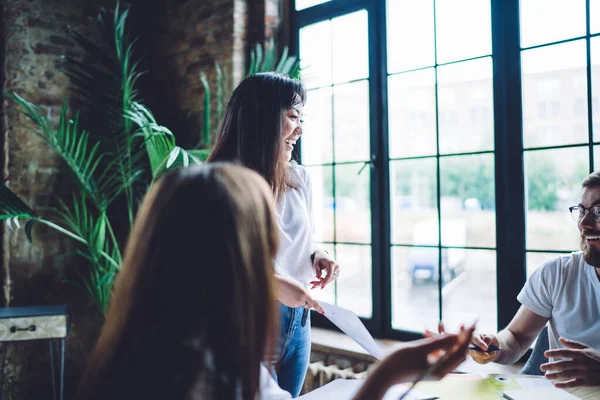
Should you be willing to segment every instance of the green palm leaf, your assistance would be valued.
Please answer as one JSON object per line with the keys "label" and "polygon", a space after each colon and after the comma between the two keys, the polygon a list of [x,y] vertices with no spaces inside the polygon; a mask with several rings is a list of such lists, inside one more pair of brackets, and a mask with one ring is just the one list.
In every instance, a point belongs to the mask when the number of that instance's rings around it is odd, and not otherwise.
{"label": "green palm leaf", "polygon": [[203,138],[203,143],[206,147],[210,143],[211,133],[211,125],[212,127],[211,118],[211,90],[205,73],[200,71],[200,80],[203,86],[204,90],[204,105]]}
{"label": "green palm leaf", "polygon": [[165,160],[168,160],[175,147],[175,139],[171,131],[157,123],[152,113],[144,106],[136,102],[133,102],[130,110],[125,113],[126,117],[138,126],[138,130],[136,135],[142,137],[144,141],[144,146],[150,162],[153,180],[162,172]]}
{"label": "green palm leaf", "polygon": [[85,195],[75,196],[73,194],[71,206],[67,206],[63,201],[59,199],[59,208],[55,210],[70,230],[85,240],[87,251],[95,263],[99,263],[102,258],[106,258],[111,254],[109,264],[118,269],[121,263],[121,256],[118,242],[115,236],[107,216],[105,210],[101,210],[96,216],[88,207]]}
{"label": "green palm leaf", "polygon": [[126,116],[137,96],[135,85],[141,74],[138,70],[138,63],[133,60],[133,49],[134,41],[129,41],[126,32],[128,9],[121,10],[118,3],[113,13],[102,8],[95,26],[97,34],[95,42],[72,30],[71,37],[85,53],[89,62],[85,62],[69,57],[66,72],[73,83],[83,106],[82,111],[82,122],[92,136],[101,143],[99,151],[110,156],[101,161],[100,170],[105,174],[113,177],[111,189],[116,193],[125,192],[130,224],[135,213],[136,199],[142,196],[148,185],[137,184],[150,179],[148,160],[144,151],[141,138],[134,135],[135,128],[130,118]]}
{"label": "green palm leaf", "polygon": [[32,240],[32,228],[34,223],[38,217],[34,211],[20,198],[3,183],[0,181],[0,220],[6,220],[10,227],[14,223],[18,228],[20,225],[18,220],[26,220],[25,231],[26,236],[30,243]]}
{"label": "green palm leaf", "polygon": [[209,155],[211,151],[211,149],[195,149],[191,150],[187,150],[188,153],[192,156],[193,156],[201,163],[205,162]]}
{"label": "green palm leaf", "polygon": [[[224,110],[224,79],[222,70],[218,62],[215,61],[216,81],[216,89],[217,111],[217,119],[220,120],[223,114]],[[206,143],[207,145],[210,143]]]}
{"label": "green palm leaf", "polygon": [[62,107],[57,129],[53,130],[50,118],[40,109],[15,93],[5,95],[19,104],[23,113],[39,128],[33,131],[63,158],[76,176],[82,188],[94,203],[98,209],[105,209],[110,203],[126,186],[129,182],[123,183],[113,174],[109,173],[110,169],[98,169],[106,154],[99,152],[100,142],[91,142],[89,132],[79,130],[79,116],[77,112],[74,119],[68,119],[66,103]]}
{"label": "green palm leaf", "polygon": [[276,52],[274,40],[271,38],[265,45],[264,54],[264,58],[262,63],[260,66],[260,71],[274,71],[276,60]]}
{"label": "green palm leaf", "polygon": [[186,168],[192,165],[201,164],[208,157],[208,150],[185,150],[178,146],[175,146],[168,156],[159,165],[156,172],[156,177],[158,177],[168,170],[176,168]]}

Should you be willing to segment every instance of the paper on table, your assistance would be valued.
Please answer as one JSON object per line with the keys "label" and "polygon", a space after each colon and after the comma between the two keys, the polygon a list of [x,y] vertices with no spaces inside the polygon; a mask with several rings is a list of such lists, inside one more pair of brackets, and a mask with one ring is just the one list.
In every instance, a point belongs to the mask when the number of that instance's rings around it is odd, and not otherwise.
{"label": "paper on table", "polygon": [[374,340],[373,338],[356,314],[351,311],[325,302],[319,301],[319,303],[325,312],[325,316],[341,330],[350,337],[362,347],[370,354],[376,358],[381,360],[384,356],[384,353]]}
{"label": "paper on table", "polygon": [[575,400],[579,399],[579,398],[563,390],[552,387],[553,388],[537,388],[517,390],[508,390],[504,391],[504,395],[507,399],[516,400],[544,399],[547,400]]}
{"label": "paper on table", "polygon": [[536,378],[529,377],[525,378],[516,378],[517,383],[519,384],[522,389],[535,389],[550,388],[554,388],[554,386],[549,380],[542,377]]}
{"label": "paper on table", "polygon": [[450,375],[438,381],[421,382],[417,384],[416,388],[432,395],[436,395],[445,400],[499,400],[501,397],[501,392],[497,391],[488,378],[483,378],[476,376],[459,374],[461,375]]}
{"label": "paper on table", "polygon": [[[319,388],[300,397],[299,400],[349,400],[356,393],[364,382],[363,380],[353,379],[349,380],[343,379],[337,379]],[[384,396],[383,400],[397,400],[408,388],[408,387],[401,385],[393,385]],[[432,396],[426,393],[414,389],[409,395],[406,400],[426,400],[437,399],[437,396]]]}
{"label": "paper on table", "polygon": [[308,393],[300,396],[299,400],[320,400],[324,399],[333,400],[351,399],[363,383],[363,380],[355,379],[337,379]]}

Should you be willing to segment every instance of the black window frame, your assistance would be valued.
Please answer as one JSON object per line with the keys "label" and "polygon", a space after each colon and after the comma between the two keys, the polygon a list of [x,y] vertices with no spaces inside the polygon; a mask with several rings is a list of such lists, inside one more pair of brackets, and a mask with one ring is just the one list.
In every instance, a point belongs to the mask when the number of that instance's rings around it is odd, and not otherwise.
{"label": "black window frame", "polygon": [[[566,252],[558,250],[526,250],[526,189],[524,163],[522,87],[519,0],[491,0],[491,22],[493,82],[494,139],[496,222],[496,248],[497,321],[498,329],[505,327],[516,313],[520,305],[516,298],[526,280],[526,252]],[[369,52],[370,124],[371,132],[377,132],[381,135],[370,134],[371,150],[372,272],[373,317],[362,320],[375,337],[402,340],[411,340],[422,336],[417,332],[401,331],[392,328],[391,223],[389,176],[389,140],[387,106],[387,56],[386,0],[334,0],[303,10],[295,11],[294,0],[288,0],[291,28],[290,48],[295,55],[299,52],[299,30],[304,26],[364,9],[368,12]],[[600,34],[590,35],[590,3],[586,0],[586,36],[532,47],[539,47],[586,38],[587,47],[587,82],[589,170],[593,172],[594,158],[594,146],[593,135],[590,39]],[[313,325],[330,328],[332,324],[320,315],[313,313]],[[438,302],[439,315],[442,319],[442,295]],[[438,198],[440,194],[439,162],[437,172]],[[584,146],[578,145],[554,146],[550,148]],[[438,283],[438,290],[441,294],[442,279]],[[441,275],[441,261],[438,266]]]}

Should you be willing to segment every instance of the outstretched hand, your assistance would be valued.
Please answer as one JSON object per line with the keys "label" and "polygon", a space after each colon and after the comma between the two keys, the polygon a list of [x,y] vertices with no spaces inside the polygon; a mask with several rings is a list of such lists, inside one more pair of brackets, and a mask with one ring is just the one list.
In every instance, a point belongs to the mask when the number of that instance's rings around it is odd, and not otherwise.
{"label": "outstretched hand", "polygon": [[[480,364],[486,364],[495,361],[498,357],[500,351],[487,351],[490,346],[500,347],[499,341],[495,335],[491,334],[472,334],[471,343],[482,350],[469,350],[469,354],[473,360]],[[438,327],[438,333],[442,335],[446,334],[444,326],[442,322],[439,322]],[[427,337],[433,337],[437,335],[433,332],[426,329],[424,336]]]}
{"label": "outstretched hand", "polygon": [[444,333],[443,335],[411,342],[390,355],[388,358],[391,362],[396,364],[396,369],[404,372],[399,377],[401,381],[413,380],[418,376],[435,365],[434,369],[430,371],[430,375],[424,377],[431,379],[440,379],[460,365],[465,360],[474,329],[474,327],[469,329],[462,328],[458,334],[450,334]]}
{"label": "outstretched hand", "polygon": [[408,343],[402,347],[390,354],[374,367],[369,377],[354,397],[354,400],[381,399],[390,387],[395,384],[423,379],[439,379],[455,369],[465,360],[475,327],[468,329],[463,329],[457,334],[443,334]]}
{"label": "outstretched hand", "polygon": [[495,335],[491,334],[474,334],[471,343],[476,346],[482,350],[469,350],[469,353],[473,360],[480,364],[485,364],[493,362],[497,359],[499,355],[501,350],[497,351],[487,351],[490,346],[500,347],[499,341]]}
{"label": "outstretched hand", "polygon": [[540,366],[540,370],[545,373],[546,378],[553,381],[554,385],[559,388],[570,388],[578,386],[596,386],[600,385],[600,352],[592,348],[585,344],[572,340],[566,339],[561,337],[559,340],[567,348],[548,350],[543,354],[548,358],[561,358],[561,360],[545,363]]}

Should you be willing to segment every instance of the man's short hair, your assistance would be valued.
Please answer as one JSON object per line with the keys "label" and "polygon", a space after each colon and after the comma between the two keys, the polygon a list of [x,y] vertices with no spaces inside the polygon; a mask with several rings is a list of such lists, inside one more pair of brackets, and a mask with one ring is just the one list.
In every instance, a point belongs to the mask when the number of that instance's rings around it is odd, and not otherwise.
{"label": "man's short hair", "polygon": [[600,187],[600,172],[593,172],[584,179],[582,183],[582,188],[596,187]]}

